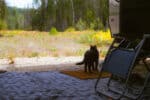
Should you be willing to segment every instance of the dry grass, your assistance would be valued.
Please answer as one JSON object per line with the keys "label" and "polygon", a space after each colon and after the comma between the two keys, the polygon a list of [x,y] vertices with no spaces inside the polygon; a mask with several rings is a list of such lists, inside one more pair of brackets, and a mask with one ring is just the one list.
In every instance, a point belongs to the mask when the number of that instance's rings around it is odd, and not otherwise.
{"label": "dry grass", "polygon": [[[54,35],[50,35],[49,32],[30,31],[24,31],[18,30],[12,31],[2,30],[4,31],[0,31],[1,36],[0,39],[0,57],[3,58],[10,57],[8,58],[19,57],[26,57],[45,56],[79,56],[83,55],[84,52],[89,48],[89,44],[80,43],[79,40],[82,34],[92,33],[95,31],[77,31],[67,32],[69,31],[63,32],[58,32],[58,34]],[[104,49],[104,47],[100,48],[98,49]]]}

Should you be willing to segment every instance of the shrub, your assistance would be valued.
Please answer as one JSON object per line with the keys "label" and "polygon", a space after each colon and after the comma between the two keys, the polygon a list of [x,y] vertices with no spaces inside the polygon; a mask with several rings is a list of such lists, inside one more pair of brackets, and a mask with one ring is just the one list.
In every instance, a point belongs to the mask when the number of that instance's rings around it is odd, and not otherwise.
{"label": "shrub", "polygon": [[51,35],[55,35],[59,33],[58,32],[56,28],[54,27],[53,26],[50,30],[49,34]]}
{"label": "shrub", "polygon": [[75,26],[77,30],[81,31],[86,29],[86,22],[81,19],[79,19],[79,20]]}
{"label": "shrub", "polygon": [[0,30],[8,28],[7,27],[7,26],[4,20],[3,22],[0,18]]}
{"label": "shrub", "polygon": [[75,30],[75,28],[74,27],[70,27],[66,29],[65,32],[74,32]]}
{"label": "shrub", "polygon": [[97,18],[95,21],[96,26],[95,24],[96,28],[96,29],[103,30],[104,28],[104,26],[101,20],[99,19],[101,18]]}
{"label": "shrub", "polygon": [[100,31],[94,34],[92,37],[93,42],[98,45],[107,45],[111,43],[112,39],[111,38],[110,31],[108,30],[106,31]]}
{"label": "shrub", "polygon": [[106,32],[102,31],[100,31],[93,33],[81,34],[80,39],[79,37],[79,42],[82,43],[91,44],[101,46],[105,45],[109,45],[112,41],[111,34],[110,36],[110,32],[108,29]]}
{"label": "shrub", "polygon": [[84,33],[83,35],[82,33],[78,41],[81,43],[90,44],[92,43],[92,38],[91,38],[93,34],[91,33]]}

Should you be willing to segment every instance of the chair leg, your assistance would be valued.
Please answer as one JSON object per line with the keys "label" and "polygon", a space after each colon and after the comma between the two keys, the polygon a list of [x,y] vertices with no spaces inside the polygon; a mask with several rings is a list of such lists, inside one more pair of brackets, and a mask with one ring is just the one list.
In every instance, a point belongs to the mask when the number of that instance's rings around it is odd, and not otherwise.
{"label": "chair leg", "polygon": [[111,77],[109,79],[107,85],[109,91],[110,89],[109,88],[112,78],[112,74]]}
{"label": "chair leg", "polygon": [[102,62],[99,66],[100,68],[99,72],[100,71],[98,78],[95,84],[95,91],[98,92],[97,90],[97,86],[101,78],[102,74],[103,67],[102,69],[103,64]]}
{"label": "chair leg", "polygon": [[101,78],[102,73],[100,72],[99,76],[95,84],[95,88],[96,94],[98,91],[97,90],[97,86]]}
{"label": "chair leg", "polygon": [[128,89],[128,86],[127,85],[129,80],[130,74],[130,72],[125,82],[125,86],[123,91],[120,96],[119,96],[117,100],[119,100],[123,97],[127,97],[124,95]]}

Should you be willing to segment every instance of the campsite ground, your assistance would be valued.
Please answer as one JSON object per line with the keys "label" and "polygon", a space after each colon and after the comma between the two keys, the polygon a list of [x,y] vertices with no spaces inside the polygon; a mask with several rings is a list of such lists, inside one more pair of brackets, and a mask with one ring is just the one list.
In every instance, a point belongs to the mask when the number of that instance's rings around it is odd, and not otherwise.
{"label": "campsite ground", "polygon": [[[82,69],[83,71],[83,66],[77,66],[73,63],[83,60],[83,57],[52,57],[45,57],[39,58],[33,57],[35,58],[15,58],[14,60],[14,64],[7,64],[9,63],[9,59],[2,59],[0,62],[4,64],[0,66],[0,67],[5,69],[9,71],[8,72],[0,74],[0,90],[4,90],[0,92],[0,100],[107,100],[109,99],[102,95],[98,96],[94,90],[94,86],[96,81],[96,79],[88,79],[84,80],[60,73],[61,70],[77,70]],[[102,85],[101,87],[103,91],[103,85],[105,85],[107,81],[107,78],[101,81]],[[121,99],[124,100],[128,100],[126,99]]]}
{"label": "campsite ground", "polygon": [[[90,44],[97,44],[100,52],[100,60],[102,61],[107,51],[108,47],[112,40],[108,41],[107,33],[93,31],[75,32],[69,32],[59,33],[55,35],[50,35],[46,32],[38,32],[16,31],[1,31],[0,43],[0,70],[8,71],[5,73],[0,73],[0,90],[4,90],[0,92],[0,100],[86,100],[109,100],[104,96],[98,96],[94,90],[94,86],[97,79],[88,79],[84,80],[67,75],[59,72],[65,70],[83,70],[83,66],[76,66],[75,63],[81,61],[83,57],[84,52],[88,49]],[[104,79],[101,84],[104,84],[108,79]],[[100,42],[96,40],[101,40]],[[106,39],[107,41],[103,41]],[[102,88],[103,91],[103,85]],[[137,69],[140,70],[142,69]]]}
{"label": "campsite ground", "polygon": [[9,60],[7,59],[2,59],[0,62],[3,63],[0,68],[5,68],[3,69],[8,70],[8,72],[0,74],[0,90],[4,90],[0,92],[0,100],[86,100],[107,100],[106,97],[97,95],[94,90],[94,86],[96,81],[96,79],[91,79],[83,80],[70,76],[60,73],[60,70],[76,70],[83,69],[83,66],[76,66],[74,63],[82,60],[82,57],[45,57],[39,58],[33,57],[35,58],[15,58],[14,60],[14,64],[9,65]]}
{"label": "campsite ground", "polygon": [[[47,32],[43,32],[13,31],[1,31],[0,44],[0,70],[5,70],[8,72],[0,74],[0,90],[4,90],[0,92],[0,100],[86,100],[105,100],[105,97],[101,96],[100,98],[94,91],[94,86],[96,79],[83,80],[73,77],[60,73],[60,70],[74,70],[83,69],[83,66],[76,66],[75,63],[83,59],[83,53],[89,48],[89,44],[92,44],[92,37],[94,37],[98,34],[92,35],[90,33],[96,33],[91,31],[77,32],[60,32],[55,35],[51,35]],[[106,46],[102,45],[98,47],[104,55],[107,50]],[[85,33],[86,34],[91,37],[86,37]],[[84,43],[86,39],[88,43]]]}
{"label": "campsite ground", "polygon": [[56,71],[49,71],[47,72],[28,72],[24,73],[14,72],[8,72],[0,75],[0,89],[3,91],[0,91],[0,99],[3,100],[107,100],[105,97],[97,95],[94,90],[94,86],[96,81],[95,79],[87,80],[82,80],[69,76],[60,73]]}

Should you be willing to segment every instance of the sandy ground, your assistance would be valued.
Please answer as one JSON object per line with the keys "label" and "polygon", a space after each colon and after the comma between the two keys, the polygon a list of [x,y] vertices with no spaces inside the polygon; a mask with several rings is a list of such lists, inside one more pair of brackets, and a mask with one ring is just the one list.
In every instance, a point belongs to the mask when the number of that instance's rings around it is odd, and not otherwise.
{"label": "sandy ground", "polygon": [[71,57],[41,57],[25,58],[15,58],[13,59],[14,63],[9,65],[10,61],[9,59],[0,59],[0,70],[13,71],[22,71],[26,72],[27,70],[27,72],[36,71],[50,71],[54,70],[52,71],[67,70],[73,70],[81,68],[81,67],[75,65],[76,62],[82,61],[83,58],[81,57],[73,57],[69,56]]}

